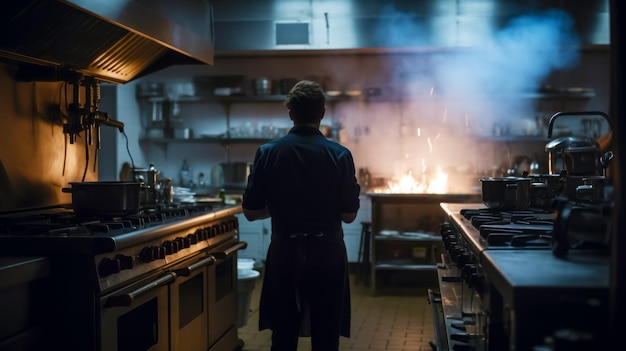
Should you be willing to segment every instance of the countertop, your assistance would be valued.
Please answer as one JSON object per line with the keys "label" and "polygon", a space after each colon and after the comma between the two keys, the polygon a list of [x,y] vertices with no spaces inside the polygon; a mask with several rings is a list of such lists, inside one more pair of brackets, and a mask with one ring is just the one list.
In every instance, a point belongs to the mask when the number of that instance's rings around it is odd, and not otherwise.
{"label": "countertop", "polygon": [[608,289],[609,283],[610,258],[608,255],[588,250],[571,250],[566,257],[562,259],[554,256],[551,250],[483,250],[480,260],[483,271],[502,292],[527,289],[535,291],[539,288],[543,291],[566,289]]}

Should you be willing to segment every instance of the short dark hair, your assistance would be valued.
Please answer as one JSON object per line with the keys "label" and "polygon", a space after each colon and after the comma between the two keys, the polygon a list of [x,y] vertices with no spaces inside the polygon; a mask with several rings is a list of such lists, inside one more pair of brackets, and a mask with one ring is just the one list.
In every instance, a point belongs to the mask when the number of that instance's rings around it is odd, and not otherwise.
{"label": "short dark hair", "polygon": [[318,83],[307,80],[302,80],[295,84],[293,88],[288,93],[284,102],[284,104],[292,113],[295,124],[306,124],[318,122],[323,117],[326,99],[324,91]]}

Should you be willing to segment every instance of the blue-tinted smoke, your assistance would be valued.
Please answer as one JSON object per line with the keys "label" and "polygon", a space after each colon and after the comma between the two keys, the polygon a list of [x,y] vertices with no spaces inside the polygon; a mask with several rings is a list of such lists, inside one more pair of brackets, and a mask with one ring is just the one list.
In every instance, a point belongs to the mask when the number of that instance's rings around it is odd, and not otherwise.
{"label": "blue-tinted smoke", "polygon": [[443,90],[454,94],[471,91],[476,94],[510,94],[536,91],[549,74],[556,70],[571,67],[578,63],[580,42],[573,29],[573,20],[568,14],[560,10],[548,10],[539,14],[521,16],[513,20],[504,28],[486,40],[484,45],[463,53],[445,57],[437,68],[439,80]]}

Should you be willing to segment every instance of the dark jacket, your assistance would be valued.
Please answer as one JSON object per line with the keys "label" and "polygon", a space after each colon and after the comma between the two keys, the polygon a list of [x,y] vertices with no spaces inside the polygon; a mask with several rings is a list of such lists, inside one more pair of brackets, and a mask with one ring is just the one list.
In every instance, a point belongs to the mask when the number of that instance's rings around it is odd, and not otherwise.
{"label": "dark jacket", "polygon": [[284,318],[294,319],[291,323],[301,323],[300,336],[310,336],[310,322],[317,319],[326,324],[335,324],[341,335],[348,337],[350,329],[350,299],[347,258],[340,218],[340,213],[354,213],[358,211],[360,189],[356,179],[353,159],[349,150],[337,143],[328,140],[314,127],[296,126],[284,137],[261,146],[257,152],[243,197],[242,207],[254,210],[267,207],[272,219],[272,241],[268,251],[261,297],[259,329],[272,329],[277,322],[284,323]]}

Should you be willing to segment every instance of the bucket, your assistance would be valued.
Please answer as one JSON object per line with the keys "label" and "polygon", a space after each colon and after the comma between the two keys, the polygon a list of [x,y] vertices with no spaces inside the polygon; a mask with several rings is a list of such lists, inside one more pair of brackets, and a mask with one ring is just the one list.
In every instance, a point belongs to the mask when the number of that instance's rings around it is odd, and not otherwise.
{"label": "bucket", "polygon": [[241,327],[246,325],[249,316],[252,293],[254,289],[256,282],[260,275],[260,272],[252,269],[242,269],[238,268],[238,305],[237,326]]}

